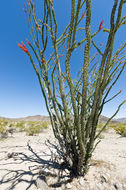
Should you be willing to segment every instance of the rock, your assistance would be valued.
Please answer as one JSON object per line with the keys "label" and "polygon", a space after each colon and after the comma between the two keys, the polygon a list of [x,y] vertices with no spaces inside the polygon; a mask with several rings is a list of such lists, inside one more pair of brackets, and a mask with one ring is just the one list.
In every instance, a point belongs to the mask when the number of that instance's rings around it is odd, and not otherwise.
{"label": "rock", "polygon": [[18,153],[12,152],[13,153],[8,153],[7,156],[8,159],[13,158],[18,155]]}
{"label": "rock", "polygon": [[116,190],[122,190],[122,186],[119,182],[115,182],[114,184],[113,182],[113,186],[114,186]]}
{"label": "rock", "polygon": [[7,128],[8,133],[12,134],[11,135],[17,130],[13,127],[12,127],[8,129]]}
{"label": "rock", "polygon": [[105,188],[101,185],[103,184],[96,184],[97,190],[103,190]]}
{"label": "rock", "polygon": [[72,186],[69,182],[66,186],[67,189],[71,189],[72,187]]}
{"label": "rock", "polygon": [[101,177],[101,182],[104,183],[104,182],[107,183],[107,181],[108,181],[106,176],[104,175],[99,176]]}
{"label": "rock", "polygon": [[79,184],[82,186],[85,185],[85,181],[84,178],[80,178],[79,180]]}
{"label": "rock", "polygon": [[46,182],[46,180],[45,176],[39,176],[36,180],[36,185],[38,190],[49,190],[49,188]]}
{"label": "rock", "polygon": [[69,176],[65,176],[63,179],[64,182],[66,182],[70,179]]}
{"label": "rock", "polygon": [[43,170],[41,168],[38,172],[38,174],[39,176],[43,174]]}
{"label": "rock", "polygon": [[66,169],[63,171],[67,174],[69,174],[69,170],[67,169]]}
{"label": "rock", "polygon": [[54,190],[62,190],[62,187],[57,187],[59,188],[54,188]]}
{"label": "rock", "polygon": [[109,189],[110,185],[105,182],[102,184],[104,188],[102,189]]}
{"label": "rock", "polygon": [[115,187],[113,186],[111,186],[109,190],[115,190]]}

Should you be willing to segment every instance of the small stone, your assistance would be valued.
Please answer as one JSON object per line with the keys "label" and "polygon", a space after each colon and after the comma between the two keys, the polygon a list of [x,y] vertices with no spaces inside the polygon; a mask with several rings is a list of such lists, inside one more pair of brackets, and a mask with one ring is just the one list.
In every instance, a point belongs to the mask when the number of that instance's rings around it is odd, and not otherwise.
{"label": "small stone", "polygon": [[48,173],[49,171],[48,167],[47,169],[46,167],[44,170],[45,173]]}
{"label": "small stone", "polygon": [[101,175],[101,182],[104,183],[104,182],[107,183],[107,181],[108,181],[106,176],[105,175]]}
{"label": "small stone", "polygon": [[105,181],[103,184],[102,182],[103,189],[109,189],[109,183],[108,185]]}
{"label": "small stone", "polygon": [[69,179],[69,177],[67,176],[64,177],[64,182],[67,182]]}
{"label": "small stone", "polygon": [[69,182],[66,186],[67,189],[71,189],[72,187],[72,186]]}
{"label": "small stone", "polygon": [[38,172],[38,175],[42,175],[43,174],[43,170],[41,168]]}
{"label": "small stone", "polygon": [[114,186],[116,190],[122,190],[122,185],[118,182],[116,182],[112,185]]}
{"label": "small stone", "polygon": [[8,153],[7,156],[8,159],[13,158],[18,155],[18,153],[12,152],[13,153]]}
{"label": "small stone", "polygon": [[49,190],[49,188],[46,182],[45,176],[42,176],[37,178],[36,183],[37,189],[42,190]]}
{"label": "small stone", "polygon": [[67,169],[66,169],[63,171],[67,174],[69,174],[69,170]]}
{"label": "small stone", "polygon": [[79,182],[81,186],[82,184],[82,186],[85,185],[85,183],[84,178],[80,178]]}
{"label": "small stone", "polygon": [[[56,188],[53,189],[55,190],[62,190],[62,188],[60,187]],[[52,190],[52,189],[51,188],[51,190]]]}
{"label": "small stone", "polygon": [[96,184],[97,190],[103,190],[103,186],[100,184]]}
{"label": "small stone", "polygon": [[109,190],[115,190],[115,187],[113,186],[111,186]]}

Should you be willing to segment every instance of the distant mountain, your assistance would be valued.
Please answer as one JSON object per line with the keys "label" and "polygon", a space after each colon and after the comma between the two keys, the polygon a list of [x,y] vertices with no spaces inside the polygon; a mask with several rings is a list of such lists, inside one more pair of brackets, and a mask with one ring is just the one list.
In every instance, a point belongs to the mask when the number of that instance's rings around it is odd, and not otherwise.
{"label": "distant mountain", "polygon": [[[113,119],[109,122],[113,123],[126,123],[126,116],[125,118]],[[109,118],[101,115],[99,119],[99,123],[100,121],[102,123],[103,121],[103,123],[108,121]]]}
{"label": "distant mountain", "polygon": [[[105,116],[101,115],[100,114],[99,121],[100,123],[104,123],[108,121],[109,118]],[[109,122],[114,123],[119,123],[119,121],[115,119],[113,119]]]}
{"label": "distant mountain", "polygon": [[117,119],[118,122],[122,123],[126,123],[126,118],[121,118]]}
{"label": "distant mountain", "polygon": [[[36,115],[34,116],[30,116],[19,118],[10,118],[0,117],[0,120],[5,119],[9,121],[13,120],[18,121],[50,121],[50,120],[49,116]],[[111,123],[126,123],[126,118],[121,118],[117,119],[113,119],[112,118]],[[109,118],[105,116],[101,115],[99,119],[99,122],[103,123],[107,122]]]}
{"label": "distant mountain", "polygon": [[18,120],[25,121],[50,121],[50,120],[49,116],[48,116],[34,115],[36,116],[31,116],[20,118],[18,118]]}
{"label": "distant mountain", "polygon": [[50,121],[49,116],[46,116],[37,115],[33,116],[29,116],[20,118],[10,118],[0,117],[0,120],[5,119],[9,121],[13,121],[11,120],[16,121]]}

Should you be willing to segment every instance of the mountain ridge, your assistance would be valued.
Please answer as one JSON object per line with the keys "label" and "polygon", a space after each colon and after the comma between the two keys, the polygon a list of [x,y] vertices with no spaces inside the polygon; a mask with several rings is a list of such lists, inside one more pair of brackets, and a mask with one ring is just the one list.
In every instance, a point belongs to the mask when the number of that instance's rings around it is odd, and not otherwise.
{"label": "mountain ridge", "polygon": [[[0,117],[0,120],[5,119],[9,121],[13,121],[11,120],[18,121],[50,121],[50,120],[49,116],[39,115],[32,115],[34,116],[29,116],[17,118],[10,118],[4,117]],[[126,117],[122,117],[124,118],[114,119],[112,119],[111,122],[114,123],[126,123]],[[102,115],[101,115],[99,119],[99,122],[108,122],[106,121],[110,118]]]}

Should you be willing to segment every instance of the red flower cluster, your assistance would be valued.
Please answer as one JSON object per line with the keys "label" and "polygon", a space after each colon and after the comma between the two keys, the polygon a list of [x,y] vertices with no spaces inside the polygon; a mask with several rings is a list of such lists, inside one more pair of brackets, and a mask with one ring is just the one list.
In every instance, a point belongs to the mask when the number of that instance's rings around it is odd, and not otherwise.
{"label": "red flower cluster", "polygon": [[27,10],[25,3],[24,4],[24,11],[26,14]]}
{"label": "red flower cluster", "polygon": [[103,20],[102,20],[99,25],[99,32],[102,28],[103,22]]}
{"label": "red flower cluster", "polygon": [[31,44],[27,38],[26,40],[28,44],[28,45],[32,45]]}
{"label": "red flower cluster", "polygon": [[28,50],[23,42],[24,41],[21,41],[22,45],[21,46],[18,42],[17,45],[26,53],[28,53]]}
{"label": "red flower cluster", "polygon": [[85,17],[85,13],[83,11],[82,16],[83,19]]}

